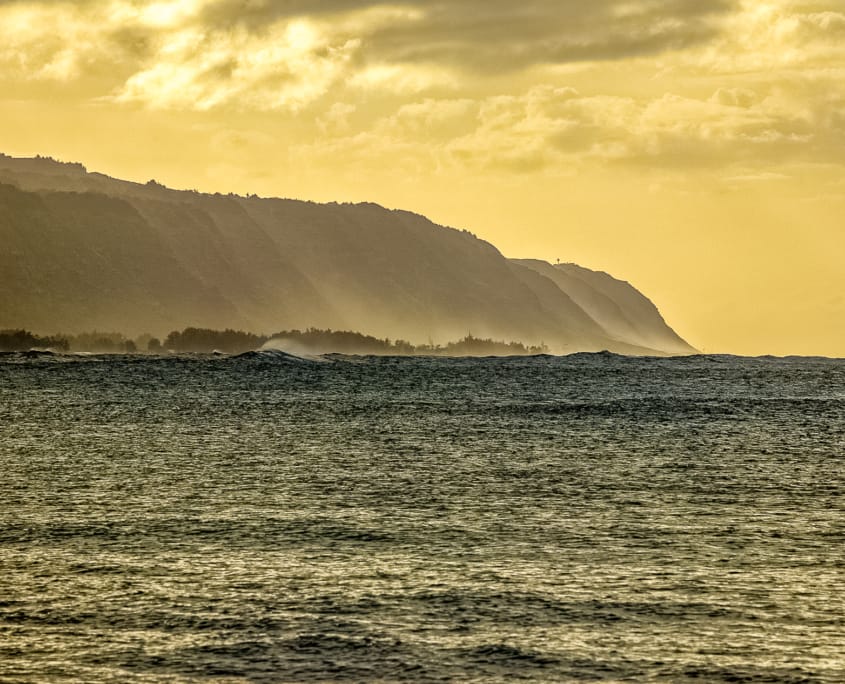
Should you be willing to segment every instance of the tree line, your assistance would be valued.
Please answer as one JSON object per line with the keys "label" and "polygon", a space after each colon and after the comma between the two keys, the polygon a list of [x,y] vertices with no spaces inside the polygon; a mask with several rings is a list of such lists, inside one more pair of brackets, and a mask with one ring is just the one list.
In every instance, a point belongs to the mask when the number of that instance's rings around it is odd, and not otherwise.
{"label": "tree line", "polygon": [[268,336],[232,329],[220,330],[192,327],[179,331],[172,331],[162,340],[146,333],[132,340],[120,333],[94,331],[71,335],[40,336],[26,330],[0,330],[0,351],[8,352],[47,349],[60,352],[123,353],[156,353],[179,352],[237,354],[259,349],[267,345],[294,352],[388,355],[487,356],[498,355],[527,355],[548,353],[546,345],[528,345],[518,342],[508,342],[476,337],[470,334],[460,340],[441,345],[432,343],[419,345],[400,339],[378,338],[357,332],[313,328],[283,331]]}
{"label": "tree line", "polygon": [[77,335],[63,334],[48,336],[40,336],[27,330],[19,329],[0,330],[0,351],[11,352],[17,351],[40,350],[50,350],[58,352],[132,353],[147,350],[149,340],[154,339],[149,335],[143,335],[136,340],[130,339],[119,333],[94,331],[81,333]]}

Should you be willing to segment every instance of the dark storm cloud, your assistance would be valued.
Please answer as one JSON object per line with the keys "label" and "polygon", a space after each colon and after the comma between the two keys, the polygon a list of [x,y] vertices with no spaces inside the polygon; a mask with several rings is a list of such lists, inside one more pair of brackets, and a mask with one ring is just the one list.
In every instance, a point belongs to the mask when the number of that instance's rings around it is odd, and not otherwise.
{"label": "dark storm cloud", "polygon": [[220,0],[206,5],[202,12],[202,21],[216,27],[238,24],[255,30],[280,19],[302,16],[326,18],[337,14],[383,7],[394,7],[420,12],[414,21],[378,22],[364,35],[363,56],[372,60],[395,62],[436,62],[451,66],[465,66],[485,70],[505,70],[538,64],[590,60],[616,59],[685,47],[708,38],[716,30],[713,19],[736,7],[734,0],[593,0],[589,2],[582,0],[461,0],[450,2],[439,0],[399,0],[387,3],[378,3],[368,0],[284,0],[277,2],[254,0]]}

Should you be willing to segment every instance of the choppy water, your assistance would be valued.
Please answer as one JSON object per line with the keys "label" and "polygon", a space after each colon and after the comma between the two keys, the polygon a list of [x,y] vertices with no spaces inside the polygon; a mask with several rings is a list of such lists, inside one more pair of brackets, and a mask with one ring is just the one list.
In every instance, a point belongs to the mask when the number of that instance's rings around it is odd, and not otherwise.
{"label": "choppy water", "polygon": [[0,682],[167,682],[496,681],[845,682],[845,360],[706,357],[666,360],[590,355],[512,359],[342,359],[310,364],[270,353],[236,357],[0,357]]}

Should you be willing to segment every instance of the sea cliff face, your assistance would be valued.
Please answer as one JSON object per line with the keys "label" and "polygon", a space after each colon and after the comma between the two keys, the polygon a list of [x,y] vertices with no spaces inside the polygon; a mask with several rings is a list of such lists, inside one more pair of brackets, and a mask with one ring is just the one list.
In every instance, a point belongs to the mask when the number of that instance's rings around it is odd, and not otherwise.
{"label": "sea cliff face", "polygon": [[506,259],[495,247],[465,231],[440,226],[419,215],[368,204],[327,204],[170,190],[156,183],[137,184],[87,172],[83,166],[44,159],[0,159],[0,328],[22,327],[44,332],[103,329],[160,334],[185,325],[262,331],[312,327],[359,330],[375,336],[437,342],[472,335],[546,344],[553,353],[607,350],[632,354],[694,352],[663,320],[653,303],[627,283],[571,264],[554,266],[542,261]]}

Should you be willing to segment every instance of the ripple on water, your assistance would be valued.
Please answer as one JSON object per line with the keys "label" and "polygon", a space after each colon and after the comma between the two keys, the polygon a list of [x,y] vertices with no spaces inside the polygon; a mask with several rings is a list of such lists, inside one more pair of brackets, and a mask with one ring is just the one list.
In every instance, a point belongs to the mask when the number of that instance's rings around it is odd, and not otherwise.
{"label": "ripple on water", "polygon": [[245,682],[406,681],[495,681],[837,682],[845,671],[845,528],[842,523],[845,464],[845,361],[706,356],[635,360],[608,354],[500,359],[417,359],[331,356],[328,363],[263,352],[236,357],[190,355],[161,358],[14,354],[0,356],[0,681],[241,681]]}

